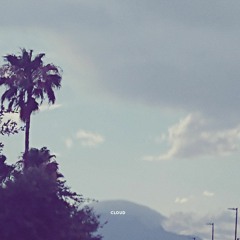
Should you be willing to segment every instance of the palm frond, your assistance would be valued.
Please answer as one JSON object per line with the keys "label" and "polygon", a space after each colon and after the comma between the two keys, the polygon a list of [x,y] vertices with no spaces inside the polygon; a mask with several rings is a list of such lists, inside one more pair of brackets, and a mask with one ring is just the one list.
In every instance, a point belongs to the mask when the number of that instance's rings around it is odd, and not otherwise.
{"label": "palm frond", "polygon": [[47,76],[47,80],[51,86],[52,87],[60,88],[61,86],[61,76],[60,76],[56,74],[51,75],[53,74]]}
{"label": "palm frond", "polygon": [[18,57],[19,61],[19,67],[23,68],[27,73],[31,68],[30,67],[31,63],[32,51],[31,49],[29,52],[24,48],[22,50],[21,48],[22,54],[22,55]]}
{"label": "palm frond", "polygon": [[18,97],[18,104],[19,106],[23,106],[25,103],[25,91],[20,91],[17,97]]}
{"label": "palm frond", "polygon": [[55,65],[51,64],[48,64],[44,66],[44,71],[47,73],[51,71],[58,73],[59,71],[57,67]]}
{"label": "palm frond", "polygon": [[38,100],[40,98],[42,102],[44,98],[43,91],[41,88],[37,88],[33,90],[32,95],[36,97]]}
{"label": "palm frond", "polygon": [[5,100],[11,100],[12,97],[16,96],[17,92],[17,88],[15,87],[11,87],[13,88],[10,88],[4,92],[1,98],[1,100],[2,104]]}
{"label": "palm frond", "polygon": [[15,97],[11,98],[11,99],[8,104],[8,108],[7,111],[9,112],[15,110],[17,103],[17,99],[18,98]]}
{"label": "palm frond", "polygon": [[19,66],[19,58],[17,56],[13,55],[7,55],[3,57],[5,58],[4,59],[8,62],[13,66]]}
{"label": "palm frond", "polygon": [[26,63],[26,62],[30,62],[31,61],[30,56],[30,55],[24,47],[22,50],[22,57],[21,55],[22,60]]}
{"label": "palm frond", "polygon": [[7,82],[7,78],[5,77],[1,77],[0,80],[0,86],[5,84]]}
{"label": "palm frond", "polygon": [[38,55],[37,55],[33,61],[31,63],[31,68],[32,70],[36,70],[37,68],[41,67],[43,62],[42,63],[42,59],[45,55],[46,54],[42,53]]}
{"label": "palm frond", "polygon": [[53,89],[51,87],[47,87],[45,90],[46,93],[48,98],[49,102],[50,103],[54,104],[56,99],[55,96]]}

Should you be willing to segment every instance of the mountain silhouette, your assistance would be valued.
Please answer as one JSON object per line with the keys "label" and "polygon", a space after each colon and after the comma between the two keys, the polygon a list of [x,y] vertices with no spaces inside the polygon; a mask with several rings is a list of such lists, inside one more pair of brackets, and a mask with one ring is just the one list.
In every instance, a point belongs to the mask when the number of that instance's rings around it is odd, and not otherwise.
{"label": "mountain silhouette", "polygon": [[[94,205],[94,208],[97,213],[101,215],[101,222],[109,221],[100,231],[100,232],[104,237],[105,240],[186,240],[189,236],[179,235],[166,231],[161,225],[166,218],[158,212],[153,210],[148,207],[131,202],[123,200],[111,200],[100,202]],[[115,213],[123,213],[121,214],[113,214]]]}

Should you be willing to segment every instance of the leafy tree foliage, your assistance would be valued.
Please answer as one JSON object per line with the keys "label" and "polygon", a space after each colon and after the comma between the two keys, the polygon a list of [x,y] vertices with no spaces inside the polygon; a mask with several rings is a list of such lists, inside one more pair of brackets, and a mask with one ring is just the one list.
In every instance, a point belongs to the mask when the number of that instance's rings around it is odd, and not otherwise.
{"label": "leafy tree foliage", "polygon": [[5,162],[6,159],[0,159],[0,179],[1,183],[0,192],[0,240],[16,239],[21,240],[89,240],[100,240],[103,238],[96,233],[100,225],[99,216],[95,215],[92,209],[85,204],[86,200],[80,195],[72,191],[67,187],[62,175],[59,171],[57,162],[54,159],[54,155],[51,155],[47,148],[39,149],[31,149],[24,158],[14,165],[7,165]]}
{"label": "leafy tree foliage", "polygon": [[33,51],[32,50],[28,51],[26,49],[22,49],[21,55],[17,56],[12,54],[4,56],[4,60],[7,62],[0,69],[0,86],[3,85],[6,87],[6,91],[2,94],[1,100],[2,106],[6,100],[7,104],[7,111],[19,111],[20,115],[20,119],[26,124],[25,135],[25,153],[27,153],[29,149],[29,138],[30,124],[31,114],[39,110],[39,106],[43,101],[46,97],[48,100],[48,102],[54,104],[55,100],[54,88],[61,88],[61,75],[58,67],[52,64],[48,64],[44,65],[42,59],[45,55],[44,53],[38,54],[34,59],[32,55]]}
{"label": "leafy tree foliage", "polygon": [[[6,135],[15,134],[19,132],[20,131],[24,130],[24,127],[18,127],[17,123],[14,121],[10,119],[3,121],[3,117],[4,115],[7,111],[5,110],[3,106],[0,109],[0,135]],[[1,141],[0,144],[0,155],[2,151],[4,145]],[[12,114],[13,112],[10,111]],[[2,156],[1,154],[0,157]],[[9,113],[9,110],[8,112]]]}

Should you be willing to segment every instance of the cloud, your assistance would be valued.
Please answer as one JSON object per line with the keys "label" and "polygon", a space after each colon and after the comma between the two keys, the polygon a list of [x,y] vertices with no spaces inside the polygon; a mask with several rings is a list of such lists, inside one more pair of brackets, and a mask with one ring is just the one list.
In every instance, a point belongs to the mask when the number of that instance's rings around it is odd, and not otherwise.
{"label": "cloud", "polygon": [[75,135],[71,137],[67,137],[64,141],[66,148],[68,148],[69,149],[73,147],[75,143],[80,142],[81,146],[86,147],[94,147],[98,145],[103,143],[105,140],[103,136],[97,133],[88,131],[81,129],[77,131]]}
{"label": "cloud", "polygon": [[105,140],[103,136],[99,134],[83,130],[79,130],[76,135],[76,140],[77,138],[80,142],[82,146],[89,147],[93,147],[103,143]]}
{"label": "cloud", "polygon": [[155,140],[156,143],[159,144],[164,143],[162,142],[166,141],[167,136],[165,135],[167,134],[161,134],[161,135],[156,137]]}
{"label": "cloud", "polygon": [[149,162],[158,161],[167,160],[160,157],[162,156],[145,155],[147,156],[143,156],[142,160],[145,161]]}
{"label": "cloud", "polygon": [[20,118],[18,113],[5,113],[3,117],[3,122],[5,122],[9,120],[11,120],[17,123],[18,124],[22,123],[21,122]]}
{"label": "cloud", "polygon": [[234,220],[229,212],[221,212],[217,214],[207,214],[202,216],[192,212],[176,212],[167,218],[166,218],[163,225],[166,230],[174,232],[179,234],[197,236],[203,239],[211,239],[211,226],[205,224],[209,222],[214,222],[215,226],[215,238],[222,240],[227,239],[231,239],[233,235],[233,224]]}
{"label": "cloud", "polygon": [[190,200],[187,198],[180,198],[178,197],[175,199],[175,203],[183,204],[188,202]]}
{"label": "cloud", "polygon": [[[38,51],[44,50],[48,55],[53,57],[52,61],[60,62],[69,80],[66,84],[79,94],[79,90],[88,96],[93,96],[92,92],[113,98],[156,106],[158,110],[170,109],[183,111],[187,113],[196,111],[206,118],[213,118],[215,125],[223,125],[216,131],[207,129],[192,116],[180,125],[173,127],[171,131],[175,133],[183,134],[183,139],[178,136],[169,136],[170,149],[166,154],[158,156],[145,156],[148,161],[170,159],[177,157],[190,157],[228,154],[238,149],[234,131],[238,131],[239,118],[240,86],[240,70],[239,66],[240,58],[239,38],[240,34],[238,24],[240,20],[240,1],[234,0],[230,4],[226,1],[195,1],[183,0],[163,1],[149,0],[125,2],[121,1],[92,1],[82,0],[60,1],[53,0],[44,5],[27,0],[16,4],[14,9],[9,1],[2,2],[2,8],[6,10],[1,15],[2,54],[22,46],[33,47]],[[195,120],[199,133],[193,132],[193,139],[200,144],[198,150],[187,134],[193,131],[190,126]],[[185,122],[186,130],[180,128]],[[30,7],[31,13],[27,12]]]}
{"label": "cloud", "polygon": [[239,151],[239,146],[240,126],[236,126],[235,128],[225,129],[219,129],[214,127],[213,123],[209,119],[205,118],[199,113],[192,113],[182,119],[176,124],[172,126],[168,129],[168,133],[167,140],[170,146],[168,151],[164,154],[157,156],[145,156],[144,159],[149,161],[160,160],[169,160],[175,158],[183,158],[188,159],[200,157],[219,156],[224,156]]}
{"label": "cloud", "polygon": [[168,230],[168,231],[172,231],[179,234],[188,235],[194,235],[201,229],[204,222],[200,224],[198,223],[202,221],[200,220],[199,222],[199,218],[201,219],[199,216],[194,213],[190,212],[191,213],[185,212],[187,213],[180,212],[176,212],[168,217],[163,224],[164,228]]}
{"label": "cloud", "polygon": [[52,105],[46,104],[42,104],[41,106],[40,104],[39,110],[42,111],[49,111],[57,109],[63,106],[61,105],[63,104],[50,104]]}
{"label": "cloud", "polygon": [[[89,63],[88,73],[78,83],[79,88],[83,86],[90,91],[96,91],[105,95],[135,102],[153,105],[163,108],[179,109],[188,112],[197,111],[213,117],[218,121],[225,122],[238,121],[239,117],[238,105],[240,98],[238,91],[240,87],[240,70],[239,66],[240,58],[239,40],[240,34],[238,24],[240,20],[240,1],[232,0],[230,5],[227,1],[191,1],[187,0],[179,1],[149,0],[125,2],[121,1],[91,1],[84,0],[58,1],[54,0],[44,4],[28,0],[16,4],[14,9],[9,1],[2,2],[4,12],[1,16],[1,31],[3,38],[3,43],[2,52],[19,46],[19,42],[36,46],[40,49],[51,46],[48,50],[58,56],[63,56],[63,49],[67,49],[63,59],[68,59],[63,65],[68,73],[75,68],[74,75],[70,79],[79,79],[85,66],[81,68],[82,63]],[[33,41],[32,37],[37,25],[38,36]],[[69,83],[78,94],[79,89]],[[89,77],[91,70],[95,72],[94,76]],[[73,69],[67,67],[69,65],[74,65]],[[39,36],[45,36],[44,41]],[[59,38],[63,44],[59,45]],[[26,10],[31,8],[31,13]],[[81,64],[75,60],[81,60]],[[77,63],[79,68],[74,67]]]}
{"label": "cloud", "polygon": [[[226,121],[238,114],[238,104],[240,97],[237,91],[240,87],[240,83],[237,79],[240,74],[239,66],[240,54],[237,40],[240,36],[238,29],[231,12],[236,14],[235,19],[237,23],[240,18],[236,10],[240,8],[240,4],[236,1],[231,5],[226,3],[214,1],[214,5],[206,2],[201,3],[186,1],[180,3],[176,1],[169,3],[165,1],[151,1],[147,3],[138,4],[134,1],[128,7],[128,12],[125,3],[113,4],[108,7],[115,13],[115,15],[106,10],[103,18],[109,19],[103,29],[108,38],[100,38],[101,48],[96,48],[97,43],[92,43],[97,52],[93,53],[90,51],[91,57],[97,65],[99,76],[99,89],[112,96],[157,106],[162,108],[183,109],[188,112],[197,110],[202,113],[213,116],[220,121]],[[103,56],[107,56],[104,63],[102,60]],[[116,12],[116,4],[119,10]],[[231,113],[226,116],[226,112]]]}
{"label": "cloud", "polygon": [[73,144],[73,140],[71,138],[67,138],[66,140],[65,138],[65,145],[69,150],[71,148]]}
{"label": "cloud", "polygon": [[212,197],[216,194],[215,193],[207,191],[204,191],[203,194],[204,196],[208,197]]}
{"label": "cloud", "polygon": [[[19,113],[5,113],[3,117],[3,121],[6,121],[10,119],[14,121],[19,124],[21,121],[19,115]],[[52,105],[44,104],[39,107],[40,112],[41,111],[49,111],[57,109],[63,106],[61,105],[63,104],[56,104]]]}

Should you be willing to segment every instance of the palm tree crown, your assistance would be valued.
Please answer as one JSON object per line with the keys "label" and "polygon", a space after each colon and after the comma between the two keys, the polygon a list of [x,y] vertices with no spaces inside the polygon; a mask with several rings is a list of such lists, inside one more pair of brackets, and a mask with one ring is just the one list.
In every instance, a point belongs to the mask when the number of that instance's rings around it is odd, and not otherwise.
{"label": "palm tree crown", "polygon": [[6,100],[7,104],[7,111],[18,111],[20,114],[20,119],[26,124],[25,139],[25,154],[29,149],[29,140],[30,118],[32,113],[39,110],[39,105],[41,105],[44,99],[47,98],[49,103],[54,104],[55,100],[54,88],[61,88],[61,80],[62,78],[60,73],[59,68],[52,64],[44,65],[42,59],[45,55],[44,53],[39,54],[33,58],[32,54],[32,50],[28,51],[25,49],[21,49],[21,55],[18,56],[14,55],[7,55],[3,58],[7,62],[0,69],[0,86],[3,85],[7,88],[6,89],[1,98],[1,104],[3,105]]}

